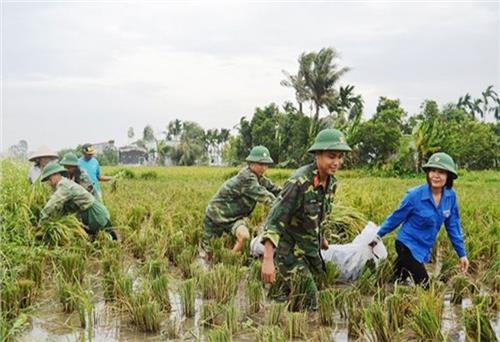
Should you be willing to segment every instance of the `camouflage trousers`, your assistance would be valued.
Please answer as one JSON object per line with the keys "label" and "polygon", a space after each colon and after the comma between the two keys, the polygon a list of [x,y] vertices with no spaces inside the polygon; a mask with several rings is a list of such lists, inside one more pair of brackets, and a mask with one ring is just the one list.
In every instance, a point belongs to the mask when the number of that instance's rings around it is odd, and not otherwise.
{"label": "camouflage trousers", "polygon": [[212,221],[209,217],[205,216],[204,221],[204,236],[202,241],[202,245],[203,249],[207,252],[211,252],[210,240],[220,237],[224,234],[228,234],[232,236],[236,236],[236,229],[242,226],[248,227],[247,223],[245,219],[240,219],[233,222],[228,223],[224,224],[217,224]]}
{"label": "camouflage trousers", "polygon": [[315,278],[325,272],[323,261],[318,253],[318,257],[312,257],[303,255],[297,256],[294,252],[294,248],[280,241],[280,245],[275,252],[275,263],[278,271],[277,280],[270,292],[271,299],[280,300],[284,300],[288,299],[290,302],[290,310],[294,311],[298,311],[306,309],[311,310],[316,310],[317,306],[317,294],[318,290]]}

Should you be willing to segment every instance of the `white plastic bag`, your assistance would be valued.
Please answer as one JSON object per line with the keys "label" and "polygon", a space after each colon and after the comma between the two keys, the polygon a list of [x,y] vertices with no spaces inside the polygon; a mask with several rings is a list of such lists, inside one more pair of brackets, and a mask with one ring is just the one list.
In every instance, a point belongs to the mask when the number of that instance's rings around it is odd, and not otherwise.
{"label": "white plastic bag", "polygon": [[382,241],[377,239],[378,243],[372,248],[368,244],[376,239],[378,228],[373,222],[369,222],[358,236],[350,243],[342,245],[330,245],[328,249],[321,252],[322,256],[325,261],[329,261],[335,264],[340,269],[342,280],[354,280],[358,278],[367,262],[370,260],[374,261],[377,267],[379,262],[387,257],[387,251]]}
{"label": "white plastic bag", "polygon": [[[338,267],[341,273],[340,280],[356,280],[361,273],[364,267],[369,260],[374,260],[376,267],[381,260],[387,259],[387,251],[381,239],[372,249],[368,244],[376,239],[378,228],[373,222],[368,222],[360,234],[350,243],[342,245],[337,244],[329,245],[329,249],[320,251],[325,262],[332,262]],[[260,235],[252,239],[250,247],[252,256],[259,257],[264,254],[264,247],[260,242]]]}

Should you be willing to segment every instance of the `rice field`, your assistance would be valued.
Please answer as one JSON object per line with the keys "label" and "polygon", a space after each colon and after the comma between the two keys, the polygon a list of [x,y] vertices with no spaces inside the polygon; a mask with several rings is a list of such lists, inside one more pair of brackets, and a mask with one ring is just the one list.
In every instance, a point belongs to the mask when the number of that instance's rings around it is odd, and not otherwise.
{"label": "rice field", "polygon": [[[198,248],[203,232],[202,220],[207,202],[225,180],[235,174],[236,168],[182,167],[161,168],[157,167],[104,168],[104,174],[118,176],[111,182],[102,184],[104,199],[120,237],[120,243],[112,242],[104,233],[91,242],[72,215],[38,225],[37,216],[51,192],[45,185],[30,186],[26,179],[28,166],[2,160],[1,208],[1,311],[0,334],[2,341],[141,341],[145,340],[264,341],[306,340],[314,341],[349,340],[386,341],[419,340],[436,341],[490,341],[499,339],[500,259],[498,248],[500,232],[500,171],[462,172],[455,186],[458,195],[468,255],[471,265],[469,275],[460,274],[456,266],[458,260],[443,228],[428,268],[432,276],[431,289],[427,291],[418,288],[388,284],[394,257],[394,233],[384,239],[389,251],[389,260],[376,270],[368,265],[355,283],[339,283],[337,270],[331,266],[321,283],[317,312],[302,312],[298,302],[279,303],[268,300],[269,288],[260,282],[260,260],[254,260],[246,253],[237,257],[224,248],[233,242],[228,236],[214,241],[215,254],[211,265],[205,264],[198,256]],[[329,243],[347,243],[361,230],[367,219],[379,224],[398,204],[407,189],[423,182],[425,177],[404,179],[371,177],[361,171],[341,171],[333,212],[325,224]],[[259,205],[249,219],[253,235],[260,229],[269,209]],[[281,185],[293,170],[270,169],[267,175]]]}

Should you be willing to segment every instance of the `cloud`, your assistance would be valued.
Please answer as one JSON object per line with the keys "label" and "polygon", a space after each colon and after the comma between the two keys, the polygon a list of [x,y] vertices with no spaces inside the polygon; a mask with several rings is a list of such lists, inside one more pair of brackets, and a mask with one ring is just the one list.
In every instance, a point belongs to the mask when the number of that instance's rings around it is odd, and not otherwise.
{"label": "cloud", "polygon": [[293,91],[280,86],[283,71],[296,72],[298,54],[332,45],[342,54],[341,64],[353,68],[342,80],[342,84],[353,84],[366,100],[366,117],[373,113],[379,96],[398,97],[410,114],[416,112],[424,99],[432,98],[443,104],[466,93],[477,94],[489,84],[499,85],[499,4],[394,2],[360,3],[263,3],[202,2],[180,3],[8,3],[4,4],[3,59],[4,80],[3,127],[2,138],[5,148],[21,139],[27,139],[32,148],[44,142],[56,148],[76,145],[84,141],[100,141],[113,138],[124,144],[127,130],[132,125],[138,133],[148,122],[159,132],[174,118],[197,121],[206,128],[233,127],[243,115],[251,116],[255,107],[294,99]]}

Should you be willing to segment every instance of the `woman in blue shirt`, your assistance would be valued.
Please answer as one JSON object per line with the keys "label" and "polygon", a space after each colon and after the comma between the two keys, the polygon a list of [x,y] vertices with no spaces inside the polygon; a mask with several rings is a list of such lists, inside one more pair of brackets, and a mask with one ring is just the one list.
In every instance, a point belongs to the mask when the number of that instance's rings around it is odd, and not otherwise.
{"label": "woman in blue shirt", "polygon": [[450,240],[460,259],[459,265],[463,273],[467,271],[469,264],[466,254],[460,221],[458,204],[455,192],[452,188],[454,179],[458,177],[455,164],[452,158],[445,153],[434,153],[423,167],[426,174],[427,183],[409,190],[403,199],[399,208],[387,217],[378,232],[378,236],[382,237],[396,229],[399,225],[403,225],[396,238],[396,246],[397,257],[395,267],[395,279],[403,281],[411,276],[416,284],[427,286],[429,278],[424,263],[429,262],[432,249],[435,244],[439,230],[444,222]]}

